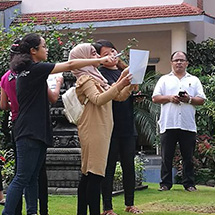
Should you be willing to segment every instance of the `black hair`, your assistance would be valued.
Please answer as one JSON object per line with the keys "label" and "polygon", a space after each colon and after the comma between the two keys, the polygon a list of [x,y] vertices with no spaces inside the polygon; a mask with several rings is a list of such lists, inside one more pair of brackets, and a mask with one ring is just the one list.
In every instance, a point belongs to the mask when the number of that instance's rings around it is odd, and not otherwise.
{"label": "black hair", "polygon": [[107,47],[112,48],[116,50],[117,50],[113,44],[109,41],[104,39],[99,39],[101,40],[95,41],[97,42],[92,44],[95,48],[98,54],[102,53],[101,52],[101,48],[103,47]]}
{"label": "black hair", "polygon": [[37,50],[39,49],[39,46],[41,42],[41,36],[35,33],[30,33],[26,35],[25,35],[19,44],[19,51],[20,53],[15,55],[12,60],[10,64],[10,69],[13,71],[17,71],[15,72],[19,73],[26,69],[27,66],[32,62],[31,53],[31,48],[33,48]]}
{"label": "black hair", "polygon": [[188,57],[186,53],[182,51],[174,51],[176,52],[172,53],[170,60],[171,58],[171,62],[173,58],[176,53],[183,53],[187,61],[188,59]]}
{"label": "black hair", "polygon": [[[97,40],[96,43],[91,44],[95,47],[95,48],[98,54],[101,54],[101,48],[103,47],[107,47],[115,49],[117,51],[116,47],[109,41],[104,39],[99,39],[101,40]],[[119,58],[117,66],[120,70],[124,70],[128,65],[123,61]]]}

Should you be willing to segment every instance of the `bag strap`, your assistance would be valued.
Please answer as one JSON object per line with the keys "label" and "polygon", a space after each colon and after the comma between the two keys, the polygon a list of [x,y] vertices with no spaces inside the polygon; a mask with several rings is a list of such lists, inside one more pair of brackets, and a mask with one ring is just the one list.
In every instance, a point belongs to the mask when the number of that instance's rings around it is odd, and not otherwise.
{"label": "bag strap", "polygon": [[89,99],[89,98],[86,97],[85,102],[84,100],[83,105],[86,105],[88,103]]}

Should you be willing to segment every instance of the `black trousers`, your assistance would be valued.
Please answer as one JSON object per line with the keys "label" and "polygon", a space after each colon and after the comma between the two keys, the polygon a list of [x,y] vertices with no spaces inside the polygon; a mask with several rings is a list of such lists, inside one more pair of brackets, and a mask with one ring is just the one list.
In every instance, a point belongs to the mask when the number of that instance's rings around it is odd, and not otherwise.
{"label": "black trousers", "polygon": [[133,137],[129,137],[111,138],[111,140],[106,171],[105,177],[103,181],[102,182],[102,189],[103,207],[104,211],[113,209],[112,202],[113,180],[117,161],[120,161],[122,169],[123,177],[123,184],[125,201],[125,205],[128,206],[132,206],[134,205],[134,201],[135,179],[135,170],[134,163],[135,149],[136,141],[135,143],[136,138],[132,136]]}
{"label": "black trousers", "polygon": [[165,185],[170,189],[172,186],[172,165],[176,147],[177,142],[178,143],[182,157],[183,163],[183,180],[182,182],[184,187],[187,188],[191,186],[195,186],[194,177],[193,155],[194,153],[196,142],[196,133],[194,132],[186,131],[179,129],[168,129],[165,133],[161,134],[161,154],[162,158],[161,171],[161,180],[160,185]]}
{"label": "black trousers", "polygon": [[3,191],[3,185],[2,180],[1,167],[0,168],[0,191]]}
{"label": "black trousers", "polygon": [[82,174],[82,178],[81,178],[78,189],[78,206],[77,215],[87,215],[87,210],[89,205],[89,209],[90,215],[100,215],[100,192],[101,182],[103,178],[102,176],[93,174],[94,173],[88,173],[88,175],[87,176]]}

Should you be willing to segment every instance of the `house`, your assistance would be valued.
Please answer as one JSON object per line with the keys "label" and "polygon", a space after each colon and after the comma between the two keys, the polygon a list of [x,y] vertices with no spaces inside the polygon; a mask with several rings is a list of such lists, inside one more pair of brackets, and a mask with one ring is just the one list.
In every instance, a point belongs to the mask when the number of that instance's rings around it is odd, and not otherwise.
{"label": "house", "polygon": [[13,19],[14,18],[15,18],[14,12],[17,11],[17,14],[20,14],[21,9],[21,5],[20,3],[22,2],[18,1],[4,1],[0,0],[0,26],[4,27],[4,28],[8,29]]}
{"label": "house", "polygon": [[[127,1],[123,0],[113,1],[115,0],[103,1],[95,0],[90,2],[85,0],[74,1],[66,0],[52,0],[45,1],[41,0],[4,1],[0,0],[1,21],[4,15],[5,27],[8,27],[10,15],[15,7],[20,7],[21,16],[23,21],[30,21],[30,17],[37,17],[38,28],[43,28],[42,23],[45,16],[47,18],[56,17],[60,22],[59,28],[66,26],[73,31],[83,27],[88,27],[91,23],[96,29],[94,36],[95,40],[100,38],[111,40],[116,46],[120,50],[126,46],[129,39],[135,38],[139,41],[138,45],[138,49],[150,50],[150,58],[149,65],[153,65],[157,72],[166,73],[170,71],[169,59],[172,52],[179,50],[186,51],[186,44],[187,40],[192,40],[200,42],[210,37],[215,37],[215,4],[214,0],[149,0],[137,0]],[[16,6],[12,5],[10,8],[2,9],[2,4],[12,4],[16,1]],[[1,14],[5,11],[5,15]]]}

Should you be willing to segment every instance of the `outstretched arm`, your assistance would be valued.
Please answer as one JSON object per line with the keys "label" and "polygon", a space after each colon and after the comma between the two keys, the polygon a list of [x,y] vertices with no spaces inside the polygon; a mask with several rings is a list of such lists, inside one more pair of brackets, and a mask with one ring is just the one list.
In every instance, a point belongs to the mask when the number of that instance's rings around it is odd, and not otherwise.
{"label": "outstretched arm", "polygon": [[73,59],[66,62],[60,63],[56,63],[54,68],[51,73],[57,73],[61,72],[68,71],[81,68],[87,66],[92,65],[97,67],[99,62],[101,64],[106,62],[110,62],[114,61],[114,58],[109,56],[106,56],[101,58],[83,59]]}

